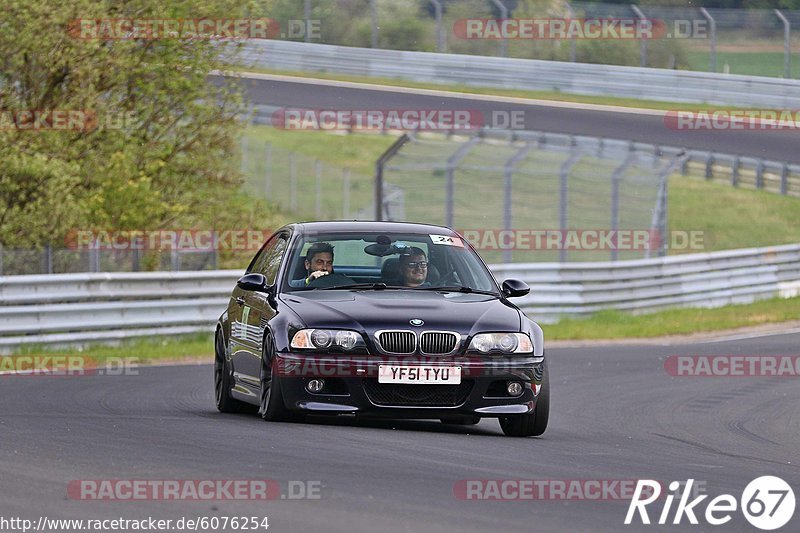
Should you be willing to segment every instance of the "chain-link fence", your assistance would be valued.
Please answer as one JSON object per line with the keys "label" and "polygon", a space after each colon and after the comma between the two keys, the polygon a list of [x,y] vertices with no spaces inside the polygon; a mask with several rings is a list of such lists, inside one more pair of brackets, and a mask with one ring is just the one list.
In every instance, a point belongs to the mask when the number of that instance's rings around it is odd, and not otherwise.
{"label": "chain-link fence", "polygon": [[244,137],[242,144],[242,172],[245,177],[244,188],[251,196],[264,199],[279,206],[283,210],[300,219],[313,220],[348,219],[371,219],[374,212],[373,187],[373,177],[355,172],[275,145],[268,141],[260,141],[256,138]]}
{"label": "chain-link fence", "polygon": [[0,275],[30,275],[55,273],[104,272],[173,271],[213,270],[218,268],[218,254],[216,250],[209,251],[172,249],[168,250],[148,250],[132,249],[116,250],[105,248],[98,248],[75,250],[56,247],[49,245],[36,249],[7,248],[0,245]]}
{"label": "chain-link fence", "polygon": [[[529,2],[506,0],[303,0],[277,0],[260,14],[274,19],[283,26],[282,38],[336,45],[526,58],[723,72],[754,75],[796,77],[800,76],[800,60],[791,56],[791,50],[800,40],[800,10],[750,9],[733,9],[600,3],[575,1]],[[650,38],[588,38],[581,32],[565,33],[565,37],[507,38],[505,34],[470,39],[462,30],[468,22],[489,19],[583,20],[610,19],[633,21],[645,19],[656,24],[659,30]]]}
{"label": "chain-link fence", "polygon": [[[663,156],[638,149],[637,145],[627,142],[535,132],[515,132],[484,130],[480,135],[468,137],[431,134],[408,135],[400,139],[383,167],[382,181],[401,193],[403,218],[420,222],[441,224],[456,228],[477,247],[488,262],[581,261],[632,259],[664,254],[666,239],[666,178],[684,161],[680,155]],[[396,204],[385,206],[381,218],[398,220]]]}

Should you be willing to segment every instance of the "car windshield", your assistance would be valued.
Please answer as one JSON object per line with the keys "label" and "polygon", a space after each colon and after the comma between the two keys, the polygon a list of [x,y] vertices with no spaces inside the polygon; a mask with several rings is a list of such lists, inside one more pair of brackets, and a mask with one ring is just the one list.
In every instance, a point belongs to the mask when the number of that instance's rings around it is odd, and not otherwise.
{"label": "car windshield", "polygon": [[461,239],[447,235],[368,233],[351,233],[317,234],[298,239],[290,251],[288,273],[284,282],[284,290],[388,289],[440,289],[453,291],[498,293],[498,288],[491,274],[478,257]]}

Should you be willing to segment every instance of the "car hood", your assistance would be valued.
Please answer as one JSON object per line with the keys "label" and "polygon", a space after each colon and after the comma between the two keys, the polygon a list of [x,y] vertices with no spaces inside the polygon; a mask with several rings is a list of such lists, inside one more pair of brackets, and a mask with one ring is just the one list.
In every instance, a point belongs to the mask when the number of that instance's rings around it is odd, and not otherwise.
{"label": "car hood", "polygon": [[447,330],[469,335],[482,331],[520,331],[520,314],[517,309],[505,301],[489,295],[401,290],[384,290],[380,291],[311,291],[286,294],[280,297],[308,327],[360,330],[369,334],[382,329],[412,329],[409,320],[420,319],[425,322],[419,330]]}

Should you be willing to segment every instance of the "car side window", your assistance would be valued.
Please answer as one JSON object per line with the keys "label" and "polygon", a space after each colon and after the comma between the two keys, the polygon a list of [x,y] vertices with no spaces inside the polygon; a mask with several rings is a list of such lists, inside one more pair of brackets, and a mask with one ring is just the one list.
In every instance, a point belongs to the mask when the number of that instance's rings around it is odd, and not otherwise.
{"label": "car side window", "polygon": [[259,261],[255,264],[254,272],[262,273],[265,277],[268,285],[274,284],[285,252],[287,247],[287,240],[286,236],[281,235],[272,243],[262,251],[262,256]]}
{"label": "car side window", "polygon": [[260,272],[260,267],[264,262],[264,260],[269,250],[276,245],[279,236],[272,236],[262,247],[256,255],[252,260],[246,269],[246,273],[256,273]]}

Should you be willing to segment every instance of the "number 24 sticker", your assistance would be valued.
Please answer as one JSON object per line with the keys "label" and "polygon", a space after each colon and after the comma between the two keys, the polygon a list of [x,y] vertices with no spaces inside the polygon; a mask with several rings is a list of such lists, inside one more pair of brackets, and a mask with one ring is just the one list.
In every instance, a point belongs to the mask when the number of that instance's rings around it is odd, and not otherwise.
{"label": "number 24 sticker", "polygon": [[443,235],[428,235],[431,239],[433,244],[445,245],[463,247],[462,242],[460,238],[447,236]]}

